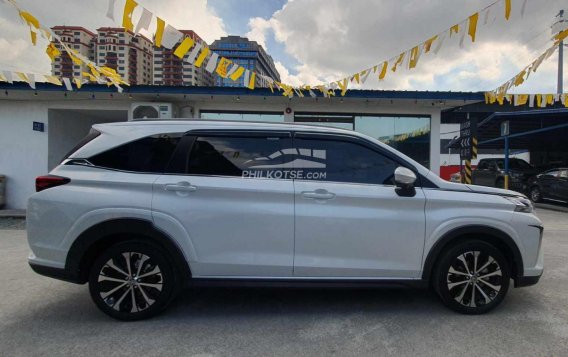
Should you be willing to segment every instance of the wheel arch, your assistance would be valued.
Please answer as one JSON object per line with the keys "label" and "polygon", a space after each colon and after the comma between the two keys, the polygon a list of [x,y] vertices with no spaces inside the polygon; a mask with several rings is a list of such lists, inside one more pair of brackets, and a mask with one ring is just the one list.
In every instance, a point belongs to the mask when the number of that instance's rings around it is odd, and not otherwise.
{"label": "wheel arch", "polygon": [[457,228],[450,231],[443,235],[434,245],[428,254],[425,261],[422,276],[422,280],[430,281],[433,272],[441,253],[453,245],[468,239],[475,239],[485,241],[493,245],[502,252],[511,264],[511,277],[515,280],[523,275],[524,270],[522,256],[518,247],[514,240],[506,233],[498,229],[492,227],[479,225],[471,225]]}
{"label": "wheel arch", "polygon": [[152,243],[157,244],[164,249],[173,261],[174,267],[179,273],[183,283],[186,284],[191,276],[190,267],[182,251],[175,241],[165,233],[159,230],[148,220],[133,218],[126,219],[114,219],[101,222],[90,227],[78,236],[71,246],[67,255],[65,269],[76,277],[77,282],[82,284],[87,282],[89,273],[88,269],[93,263],[98,255],[105,249],[116,243],[136,238],[146,240]]}

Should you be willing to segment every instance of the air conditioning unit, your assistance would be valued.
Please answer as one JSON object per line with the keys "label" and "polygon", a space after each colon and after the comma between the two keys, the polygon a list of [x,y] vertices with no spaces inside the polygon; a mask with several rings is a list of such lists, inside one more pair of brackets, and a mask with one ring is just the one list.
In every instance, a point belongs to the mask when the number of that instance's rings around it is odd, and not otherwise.
{"label": "air conditioning unit", "polygon": [[136,102],[131,104],[131,107],[129,113],[129,121],[142,120],[153,120],[171,119],[177,117],[177,109],[174,104],[170,103],[144,102]]}

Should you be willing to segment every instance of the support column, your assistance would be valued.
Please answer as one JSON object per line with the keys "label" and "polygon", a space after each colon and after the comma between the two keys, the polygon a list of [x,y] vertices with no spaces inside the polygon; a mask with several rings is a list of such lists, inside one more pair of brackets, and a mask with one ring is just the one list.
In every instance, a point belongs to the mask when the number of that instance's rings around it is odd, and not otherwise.
{"label": "support column", "polygon": [[431,114],[430,129],[430,166],[430,170],[438,175],[440,174],[440,151],[441,129],[441,110],[437,110]]}

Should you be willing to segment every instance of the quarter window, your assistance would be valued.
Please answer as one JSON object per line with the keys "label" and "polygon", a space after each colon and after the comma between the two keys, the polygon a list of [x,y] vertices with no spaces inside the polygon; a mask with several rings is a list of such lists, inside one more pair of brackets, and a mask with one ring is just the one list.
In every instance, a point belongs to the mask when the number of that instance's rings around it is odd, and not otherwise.
{"label": "quarter window", "polygon": [[117,147],[96,155],[88,159],[93,165],[105,168],[136,172],[159,173],[163,173],[180,139],[181,134],[175,133],[173,134],[163,134],[146,137]]}

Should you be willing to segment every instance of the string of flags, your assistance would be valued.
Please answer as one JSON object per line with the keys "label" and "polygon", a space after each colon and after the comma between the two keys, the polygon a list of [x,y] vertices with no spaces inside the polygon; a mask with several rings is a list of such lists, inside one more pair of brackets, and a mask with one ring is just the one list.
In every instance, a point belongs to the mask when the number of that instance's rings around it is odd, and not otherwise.
{"label": "string of flags", "polygon": [[510,105],[518,106],[527,104],[531,107],[539,107],[543,108],[549,105],[553,105],[560,102],[568,108],[568,103],[566,100],[567,94],[507,94],[510,89],[520,86],[528,80],[531,74],[537,71],[543,62],[552,56],[558,48],[560,42],[568,37],[568,29],[560,32],[553,37],[553,45],[548,48],[528,65],[524,67],[521,71],[496,89],[492,91],[485,92],[485,102],[489,104],[497,103],[502,105],[507,101]]}
{"label": "string of flags", "polygon": [[[316,98],[318,90],[325,97],[335,96],[335,91],[339,90],[340,95],[344,96],[352,83],[364,84],[371,75],[381,81],[391,72],[395,72],[402,67],[410,69],[416,68],[421,56],[428,54],[437,54],[447,39],[458,37],[460,48],[463,48],[466,38],[472,42],[476,41],[477,30],[479,25],[486,25],[500,17],[509,20],[512,12],[512,0],[498,0],[460,22],[441,32],[387,60],[342,79],[325,84],[312,86],[308,85],[294,86],[279,82],[270,77],[249,70],[213,52],[205,45],[198,43],[187,37],[164,20],[138,4],[135,0],[124,0],[124,7],[121,13],[116,12],[117,0],[108,0],[107,17],[127,30],[138,34],[142,29],[148,30],[153,18],[157,18],[154,39],[154,46],[172,49],[179,43],[173,53],[180,58],[197,67],[204,65],[208,72],[236,81],[243,77],[245,87],[255,89],[257,79],[262,79],[274,93],[275,88],[285,96],[291,97],[296,96],[303,98],[306,94]],[[524,16],[527,0],[518,0],[523,2],[521,8],[521,16]],[[141,16],[134,16],[136,10]],[[116,18],[122,19],[120,24]]]}
{"label": "string of flags", "polygon": [[[120,93],[123,91],[121,85],[129,85],[114,69],[103,66],[99,66],[64,43],[58,35],[53,32],[50,28],[43,26],[35,16],[19,7],[15,0],[5,0],[5,2],[11,4],[17,11],[23,22],[29,27],[31,43],[35,46],[37,43],[37,38],[38,34],[43,38],[49,42],[46,49],[46,53],[53,63],[57,57],[64,55],[68,56],[75,65],[84,65],[88,68],[88,72],[81,73],[89,80],[78,78],[60,78],[56,76],[5,70],[0,72],[0,80],[8,82],[21,81],[28,83],[35,90],[35,83],[39,81],[46,82],[61,86],[65,85],[67,90],[73,90],[72,82],[79,90],[84,83],[93,82],[110,86],[114,85]],[[51,41],[55,39],[56,45]]]}

